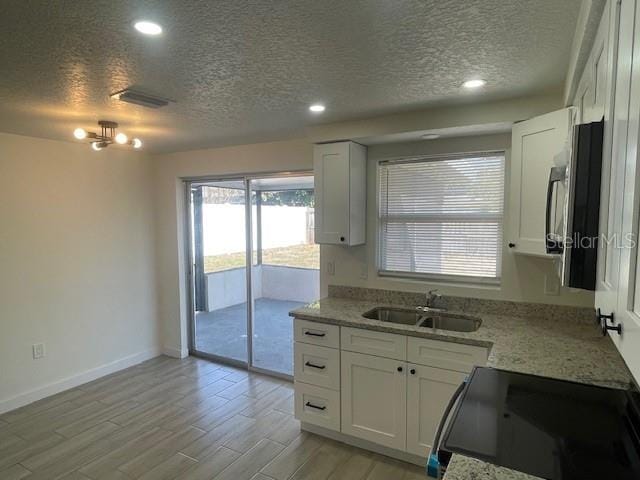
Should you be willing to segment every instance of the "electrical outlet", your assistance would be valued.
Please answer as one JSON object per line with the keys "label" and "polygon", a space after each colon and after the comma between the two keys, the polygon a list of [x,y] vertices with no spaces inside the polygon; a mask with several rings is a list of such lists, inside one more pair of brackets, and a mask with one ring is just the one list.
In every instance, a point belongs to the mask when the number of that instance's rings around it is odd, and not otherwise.
{"label": "electrical outlet", "polygon": [[335,262],[333,261],[328,261],[326,264],[326,266],[327,274],[331,276],[335,275]]}
{"label": "electrical outlet", "polygon": [[361,265],[360,274],[360,278],[364,280],[366,280],[368,277],[368,266],[367,264],[363,264]]}
{"label": "electrical outlet", "polygon": [[39,359],[44,357],[46,353],[45,351],[45,347],[44,343],[38,343],[32,345],[32,349],[33,359]]}

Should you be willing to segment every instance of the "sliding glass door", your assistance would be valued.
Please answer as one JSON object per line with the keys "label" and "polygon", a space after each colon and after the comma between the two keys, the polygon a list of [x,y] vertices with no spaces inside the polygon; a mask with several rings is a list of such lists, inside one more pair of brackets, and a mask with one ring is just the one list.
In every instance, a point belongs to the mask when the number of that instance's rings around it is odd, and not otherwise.
{"label": "sliding glass door", "polygon": [[247,199],[244,179],[191,184],[192,252],[194,278],[193,285],[193,308],[192,351],[246,364],[248,360],[247,329],[250,307],[247,301],[247,286],[249,275],[247,267],[247,239],[246,235]]}
{"label": "sliding glass door", "polygon": [[255,286],[253,291],[254,308],[252,318],[252,363],[255,367],[288,375],[293,375],[293,319],[288,315],[289,311],[317,299],[319,295],[319,246],[314,243],[313,206],[313,177],[309,176],[254,179],[250,182],[254,221],[253,242],[255,260],[252,269]]}
{"label": "sliding glass door", "polygon": [[288,311],[319,298],[319,249],[313,239],[313,177],[309,175],[286,175],[255,178],[230,179],[191,183],[191,257],[193,264],[193,318],[191,346],[193,353],[242,364],[252,369],[271,372],[285,376],[293,375],[293,324]]}

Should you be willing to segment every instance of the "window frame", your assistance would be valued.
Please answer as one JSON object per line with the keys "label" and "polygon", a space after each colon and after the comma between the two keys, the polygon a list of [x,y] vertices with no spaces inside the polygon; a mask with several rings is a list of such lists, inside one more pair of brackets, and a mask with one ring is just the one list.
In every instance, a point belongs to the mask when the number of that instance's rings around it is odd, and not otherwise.
{"label": "window frame", "polygon": [[[499,149],[495,150],[470,151],[454,153],[444,153],[383,158],[376,162],[375,188],[376,222],[376,241],[375,252],[376,272],[379,277],[419,281],[429,280],[444,284],[460,284],[464,286],[477,286],[497,287],[501,286],[504,249],[504,242],[506,211],[506,189],[508,181],[507,175],[508,169],[507,162],[508,158],[506,149]],[[383,270],[381,267],[384,241],[382,227],[380,197],[381,199],[380,178],[382,165],[392,163],[402,163],[445,160],[472,157],[475,156],[503,156],[503,181],[502,204],[502,214],[500,222],[500,237],[501,241],[496,264],[496,277],[485,277],[429,273]]]}

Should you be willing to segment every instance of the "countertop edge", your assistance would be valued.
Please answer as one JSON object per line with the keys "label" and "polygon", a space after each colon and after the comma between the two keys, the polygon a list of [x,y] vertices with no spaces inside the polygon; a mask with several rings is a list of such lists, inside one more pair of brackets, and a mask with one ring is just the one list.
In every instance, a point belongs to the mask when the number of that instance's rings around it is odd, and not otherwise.
{"label": "countertop edge", "polygon": [[486,340],[458,337],[447,332],[419,327],[385,323],[374,320],[364,319],[357,321],[353,321],[325,316],[314,315],[302,313],[295,313],[295,310],[288,315],[295,318],[315,322],[347,327],[358,328],[382,332],[436,340],[482,347],[491,349],[495,343]]}

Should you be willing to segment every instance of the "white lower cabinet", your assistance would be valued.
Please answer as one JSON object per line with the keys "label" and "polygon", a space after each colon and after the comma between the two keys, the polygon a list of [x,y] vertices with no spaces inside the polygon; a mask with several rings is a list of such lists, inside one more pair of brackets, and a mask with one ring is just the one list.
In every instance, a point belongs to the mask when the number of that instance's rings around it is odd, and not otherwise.
{"label": "white lower cabinet", "polygon": [[436,430],[449,400],[474,365],[485,365],[488,353],[487,348],[355,328],[324,325],[306,321],[296,326],[303,334],[305,328],[311,332],[331,334],[332,341],[322,343],[333,347],[317,346],[316,337],[297,336],[295,348],[295,417],[303,422],[337,432],[328,435],[358,445],[361,439],[384,448],[383,453],[405,459],[408,453],[412,461],[422,461],[429,453]]}
{"label": "white lower cabinet", "polygon": [[402,361],[363,354],[343,351],[341,357],[341,389],[342,433],[350,435],[392,448],[404,450],[406,445],[406,382],[406,366]]}
{"label": "white lower cabinet", "polygon": [[300,382],[295,382],[294,386],[295,396],[294,403],[295,417],[301,421],[309,423],[332,430],[340,431],[340,392]]}
{"label": "white lower cabinet", "polygon": [[294,378],[298,381],[309,384],[336,390],[340,390],[340,351],[336,349],[307,344],[296,342],[294,346]]}
{"label": "white lower cabinet", "polygon": [[444,411],[456,389],[464,380],[467,374],[459,372],[419,365],[408,364],[407,393],[407,443],[406,448],[408,452],[425,458],[429,454],[436,431]]}

